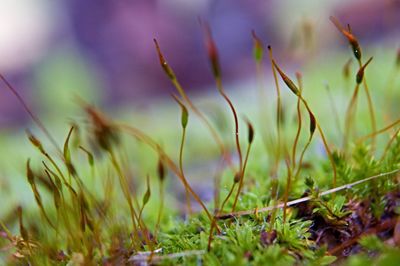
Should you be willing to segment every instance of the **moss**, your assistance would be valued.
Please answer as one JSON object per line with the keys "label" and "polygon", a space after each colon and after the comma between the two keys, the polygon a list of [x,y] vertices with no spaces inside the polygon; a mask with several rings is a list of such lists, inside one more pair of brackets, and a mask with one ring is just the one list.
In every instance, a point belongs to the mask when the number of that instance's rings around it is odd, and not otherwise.
{"label": "moss", "polygon": [[[261,120],[263,114],[251,113],[245,117],[243,130],[238,115],[241,111],[223,89],[217,50],[206,27],[206,35],[210,58],[217,88],[233,117],[221,116],[224,130],[205,114],[187,94],[156,43],[161,65],[179,94],[175,98],[181,110],[181,114],[174,110],[176,124],[160,124],[167,115],[159,108],[153,118],[145,120],[151,131],[138,124],[122,123],[108,117],[96,108],[85,103],[81,104],[90,124],[73,123],[64,139],[62,150],[57,144],[62,141],[52,136],[34,113],[25,105],[33,120],[45,136],[43,140],[32,133],[28,136],[36,152],[31,154],[26,167],[27,177],[25,183],[30,186],[36,204],[10,202],[10,211],[1,216],[0,242],[4,251],[1,256],[2,262],[16,265],[28,263],[34,265],[144,264],[148,262],[164,265],[178,264],[189,265],[201,264],[210,265],[327,265],[333,263],[360,265],[373,260],[378,264],[398,262],[399,231],[398,227],[400,194],[398,182],[400,140],[397,121],[385,128],[382,121],[376,121],[384,130],[374,129],[371,110],[379,108],[361,108],[355,112],[358,94],[367,92],[367,81],[372,76],[361,63],[360,53],[355,53],[363,72],[363,80],[358,77],[356,90],[360,89],[350,101],[352,91],[348,93],[349,109],[338,114],[339,121],[349,120],[347,134],[331,125],[336,123],[331,110],[314,106],[321,94],[313,94],[302,80],[302,75],[297,75],[297,84],[286,74],[283,66],[278,66],[270,48],[270,65],[288,87],[281,87],[276,74],[276,91],[279,97],[269,101],[267,107],[270,117]],[[253,32],[258,79],[263,80],[263,43]],[[193,168],[205,165],[199,171],[202,184],[194,186]],[[371,91],[373,102],[387,96]],[[9,89],[19,98],[17,90],[7,83]],[[206,178],[205,167],[212,174],[213,178]],[[394,131],[389,139],[385,134],[390,130]],[[200,155],[206,153],[206,163]],[[260,90],[265,89],[260,81]]]}

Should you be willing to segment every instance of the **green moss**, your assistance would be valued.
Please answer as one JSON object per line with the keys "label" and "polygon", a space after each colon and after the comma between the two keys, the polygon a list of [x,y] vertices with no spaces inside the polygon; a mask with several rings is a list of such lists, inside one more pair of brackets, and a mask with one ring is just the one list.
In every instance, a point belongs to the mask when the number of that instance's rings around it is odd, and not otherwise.
{"label": "green moss", "polygon": [[[339,86],[335,70],[340,60],[332,59],[333,67],[321,68],[319,76],[306,71],[304,88],[294,82],[280,65],[281,75],[292,88],[282,87],[283,119],[278,131],[276,125],[276,99],[272,96],[265,100],[268,114],[263,121],[254,106],[235,105],[229,109],[234,115],[245,112],[248,118],[243,123],[229,118],[221,108],[225,103],[212,97],[217,113],[205,115],[185,93],[168,65],[168,75],[180,94],[179,103],[182,114],[177,107],[163,106],[144,117],[135,114],[134,123],[122,123],[107,117],[94,107],[82,104],[89,123],[75,123],[68,135],[69,124],[57,140],[64,147],[58,151],[43,137],[29,136],[35,149],[4,141],[4,147],[28,153],[9,155],[22,166],[30,158],[28,176],[10,181],[10,189],[0,196],[8,203],[5,210],[0,210],[1,231],[0,244],[3,249],[0,258],[4,264],[61,265],[99,264],[107,262],[115,264],[152,261],[164,265],[178,264],[189,265],[327,265],[335,262],[351,265],[363,265],[372,261],[379,265],[394,265],[400,261],[398,255],[398,227],[400,195],[398,181],[400,139],[394,124],[392,136],[378,133],[375,146],[371,138],[359,138],[371,132],[368,108],[361,103],[351,126],[355,135],[350,135],[348,145],[343,145],[343,131],[336,129],[332,110],[326,106],[327,96],[318,89],[321,76],[332,81],[332,88]],[[367,69],[365,78],[372,84],[386,77],[386,64],[375,65],[372,61],[373,75]],[[340,122],[344,122],[346,106],[352,92],[341,90],[337,99],[346,101],[338,106]],[[389,101],[388,106],[394,103],[395,99],[372,90],[373,102]],[[222,95],[231,105],[251,94],[247,90],[230,99],[219,86]],[[303,120],[297,149],[292,160],[293,143],[299,121],[298,117]],[[236,162],[240,151],[246,151],[250,144],[248,164]],[[54,76],[65,67],[70,68],[75,63],[68,61],[66,65],[58,62],[51,70]],[[261,40],[256,38],[256,60],[259,65],[263,55]],[[189,195],[194,213],[186,213],[185,198]],[[91,79],[84,79],[82,87],[93,87]],[[182,126],[188,132],[185,141],[181,141]],[[296,111],[296,103],[300,96],[300,117]],[[381,118],[384,111],[378,110],[376,118]],[[387,124],[378,119],[379,129]],[[396,117],[388,107],[388,117]],[[160,163],[166,175],[160,176]],[[244,181],[239,194],[237,184]],[[28,200],[22,200],[18,194],[24,195]],[[299,158],[304,149],[304,161]],[[292,201],[306,196],[301,202]],[[160,53],[163,64],[167,60]],[[41,82],[50,84],[47,78]],[[239,128],[234,130],[237,121]]]}

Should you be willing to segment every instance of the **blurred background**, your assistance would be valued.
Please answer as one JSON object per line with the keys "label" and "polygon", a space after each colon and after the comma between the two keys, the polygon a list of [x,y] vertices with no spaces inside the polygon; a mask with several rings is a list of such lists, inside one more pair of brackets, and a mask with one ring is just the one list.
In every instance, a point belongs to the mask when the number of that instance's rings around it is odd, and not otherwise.
{"label": "blurred background", "polygon": [[[354,32],[362,45],[390,42],[395,46],[399,44],[400,20],[400,0],[351,0],[309,1],[257,0],[123,0],[119,1],[103,0],[79,0],[61,1],[39,0],[2,0],[0,12],[0,70],[25,97],[32,108],[45,114],[50,111],[54,114],[74,105],[74,97],[79,97],[95,104],[112,108],[116,106],[127,106],[144,107],[156,99],[168,97],[174,90],[160,68],[153,44],[153,37],[157,38],[166,57],[187,90],[194,94],[202,94],[213,89],[213,81],[204,49],[202,32],[198,22],[198,18],[208,21],[219,49],[225,84],[240,84],[246,80],[254,79],[255,69],[251,54],[252,48],[251,30],[255,30],[264,43],[273,45],[276,56],[294,69],[298,69],[306,62],[331,56],[340,49],[349,51],[346,43],[329,21],[329,16],[334,15],[342,22],[351,24]],[[1,83],[0,98],[0,129],[17,128],[27,122],[28,118],[14,98]]]}

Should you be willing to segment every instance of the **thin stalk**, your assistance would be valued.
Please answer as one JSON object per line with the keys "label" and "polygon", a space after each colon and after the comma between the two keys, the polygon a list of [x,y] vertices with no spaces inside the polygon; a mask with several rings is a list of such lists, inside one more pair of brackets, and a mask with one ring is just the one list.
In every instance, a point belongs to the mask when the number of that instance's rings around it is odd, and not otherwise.
{"label": "thin stalk", "polygon": [[284,198],[283,213],[283,221],[284,225],[286,223],[287,215],[287,206],[289,195],[290,190],[291,186],[292,172],[291,170],[289,157],[288,156],[285,158],[285,162],[287,169],[287,182],[284,194]]}
{"label": "thin stalk", "polygon": [[155,234],[154,239],[157,239],[158,234],[160,229],[160,225],[163,212],[165,198],[164,193],[164,181],[160,181],[160,191],[159,189],[160,197],[160,204],[158,213],[157,220],[155,228]]}
{"label": "thin stalk", "polygon": [[188,105],[189,107],[199,118],[206,126],[215,141],[219,147],[221,154],[225,159],[229,165],[232,165],[232,160],[229,152],[226,148],[221,138],[215,129],[209,121],[201,111],[195,106],[191,100],[187,95],[185,91],[181,85],[172,69],[168,64],[163,55],[156,39],[154,39],[155,46],[160,60],[161,67],[163,68],[169,79],[180,95]]}
{"label": "thin stalk", "polygon": [[[279,165],[281,155],[282,135],[281,131],[282,111],[281,93],[277,75],[276,70],[274,66],[274,60],[272,50],[272,48],[269,44],[268,48],[269,54],[269,58],[273,75],[275,85],[277,101],[276,119],[277,133],[277,147],[275,157],[275,162],[272,171],[272,175],[271,179],[272,179],[271,198],[275,204],[279,203],[278,202],[278,186],[277,173]],[[274,209],[271,214],[270,225],[270,230],[273,230],[276,214],[276,209]]]}
{"label": "thin stalk", "polygon": [[281,155],[281,144],[282,140],[281,131],[282,108],[281,97],[280,88],[277,75],[276,70],[274,66],[274,61],[271,46],[268,46],[270,63],[271,63],[271,67],[274,79],[276,91],[277,93],[277,109],[276,113],[277,115],[276,119],[277,129],[277,143],[276,158],[273,170],[273,173],[277,174],[276,173],[278,168]]}
{"label": "thin stalk", "polygon": [[[277,70],[285,83],[290,90],[298,97],[300,98],[307,110],[309,114],[310,118],[310,133],[311,137],[313,135],[316,128],[317,127],[319,131],[324,144],[325,149],[329,157],[333,170],[333,183],[335,187],[336,185],[336,167],[333,160],[332,155],[322,130],[317,122],[315,118],[315,116],[311,110],[307,102],[302,96],[298,88],[297,87],[290,78],[286,76],[283,71],[279,68],[275,61],[272,61],[272,62],[274,66]],[[368,60],[368,62],[359,70],[359,74],[357,76],[357,84],[359,80],[359,79],[362,78],[363,71],[364,69],[372,59],[372,58]]]}
{"label": "thin stalk", "polygon": [[243,169],[240,174],[240,178],[239,185],[236,196],[235,197],[234,202],[232,208],[232,212],[234,212],[237,204],[238,198],[240,194],[243,187],[244,180],[244,176],[248,160],[250,151],[251,149],[252,144],[250,143],[247,148],[247,149],[243,166]]}
{"label": "thin stalk", "polygon": [[218,50],[214,40],[212,36],[210,28],[208,24],[203,24],[201,20],[200,23],[203,27],[205,38],[205,43],[207,50],[212,72],[215,80],[217,89],[220,94],[228,104],[230,108],[234,118],[235,130],[235,135],[236,147],[239,159],[239,171],[242,171],[242,156],[239,139],[239,128],[237,114],[233,104],[225,92],[222,84],[221,69],[219,59]]}
{"label": "thin stalk", "polygon": [[237,114],[235,108],[232,103],[231,101],[224,91],[222,84],[221,78],[220,77],[216,77],[216,85],[220,94],[225,100],[228,104],[232,112],[234,118],[235,130],[235,137],[236,147],[239,159],[239,171],[242,171],[243,163],[242,153],[241,150],[239,138],[239,127]]}
{"label": "thin stalk", "polygon": [[381,162],[386,156],[387,152],[388,152],[390,147],[396,138],[397,138],[400,131],[400,127],[399,129],[397,129],[393,136],[392,136],[388,142],[380,159]]}
{"label": "thin stalk", "polygon": [[[234,181],[230,190],[228,194],[222,204],[220,209],[219,210],[216,215],[217,217],[221,212],[222,214],[225,205],[233,193],[235,187],[238,182],[237,183],[236,175],[238,175],[238,172],[235,176]],[[212,223],[210,227],[210,231],[209,233],[207,250],[210,251],[211,249],[211,245],[213,237],[213,234],[214,228],[216,224],[216,219],[214,215]]]}
{"label": "thin stalk", "polygon": [[215,129],[204,115],[193,103],[184,91],[182,87],[179,82],[175,79],[172,83],[176,87],[178,91],[181,96],[192,110],[206,126],[210,132],[213,138],[216,142],[220,149],[221,153],[227,162],[228,164],[232,164],[230,154],[227,150],[221,138]]}
{"label": "thin stalk", "polygon": [[[183,149],[185,141],[186,133],[186,127],[184,127],[182,132],[182,136],[179,153],[179,167],[181,175],[184,176],[183,165]],[[189,190],[185,187],[185,193],[186,197],[187,209],[189,214],[193,214],[192,213],[190,194]]]}
{"label": "thin stalk", "polygon": [[239,183],[234,181],[230,190],[228,194],[223,202],[219,211],[219,213],[222,213],[225,205],[233,193],[234,189],[236,186],[237,183]]}
{"label": "thin stalk", "polygon": [[399,124],[400,124],[400,119],[397,120],[389,125],[377,131],[362,137],[357,140],[357,142],[361,142],[367,139],[375,137],[380,134],[385,132],[389,130],[395,126]]}
{"label": "thin stalk", "polygon": [[313,135],[310,135],[307,142],[302,151],[299,159],[299,162],[297,170],[294,176],[294,180],[298,180],[297,179],[300,173],[301,168],[303,163],[304,155],[310,144],[312,140]]}
{"label": "thin stalk", "polygon": [[0,225],[1,227],[7,235],[7,237],[10,241],[11,240],[13,236],[12,235],[12,234],[1,220],[0,221]]}
{"label": "thin stalk", "polygon": [[[157,241],[159,232],[160,232],[160,227],[162,215],[163,214],[164,204],[165,199],[164,192],[164,177],[161,177],[160,181],[159,186],[160,203],[159,208],[156,225],[155,224],[154,237],[155,241]],[[152,248],[151,253],[148,261],[151,265],[151,263],[153,260],[154,255],[156,251],[157,250],[153,249]]]}
{"label": "thin stalk", "polygon": [[221,177],[223,169],[223,161],[221,157],[221,160],[220,160],[214,176],[214,213],[218,213],[219,209],[220,197],[220,193]]}
{"label": "thin stalk", "polygon": [[[124,175],[119,165],[115,155],[113,151],[111,149],[109,150],[111,161],[118,175],[119,179],[120,186],[122,190],[124,196],[128,204],[133,228],[133,231],[137,238],[138,239],[140,239],[140,235],[137,226],[136,219],[140,225],[136,211],[134,209],[130,195],[128,189],[128,185]],[[137,244],[136,241],[132,241],[132,242],[136,249],[137,250],[139,249],[140,245]],[[149,240],[146,234],[145,235],[145,241],[149,243]]]}

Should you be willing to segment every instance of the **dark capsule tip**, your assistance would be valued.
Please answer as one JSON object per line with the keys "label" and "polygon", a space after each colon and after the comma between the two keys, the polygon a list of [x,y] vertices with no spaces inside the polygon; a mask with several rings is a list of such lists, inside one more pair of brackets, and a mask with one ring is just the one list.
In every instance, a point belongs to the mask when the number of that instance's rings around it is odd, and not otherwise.
{"label": "dark capsule tip", "polygon": [[241,172],[240,171],[236,173],[234,177],[234,183],[238,183],[240,181],[241,177]]}
{"label": "dark capsule tip", "polygon": [[157,168],[157,172],[159,180],[162,182],[165,178],[165,168],[163,163],[161,159],[161,157],[158,162]]}
{"label": "dark capsule tip", "polygon": [[309,112],[310,120],[310,135],[313,135],[315,131],[316,127],[316,120],[314,114],[311,112]]}
{"label": "dark capsule tip", "polygon": [[244,119],[247,125],[248,129],[248,143],[251,144],[253,142],[254,138],[254,128],[251,122],[245,117],[244,118]]}

